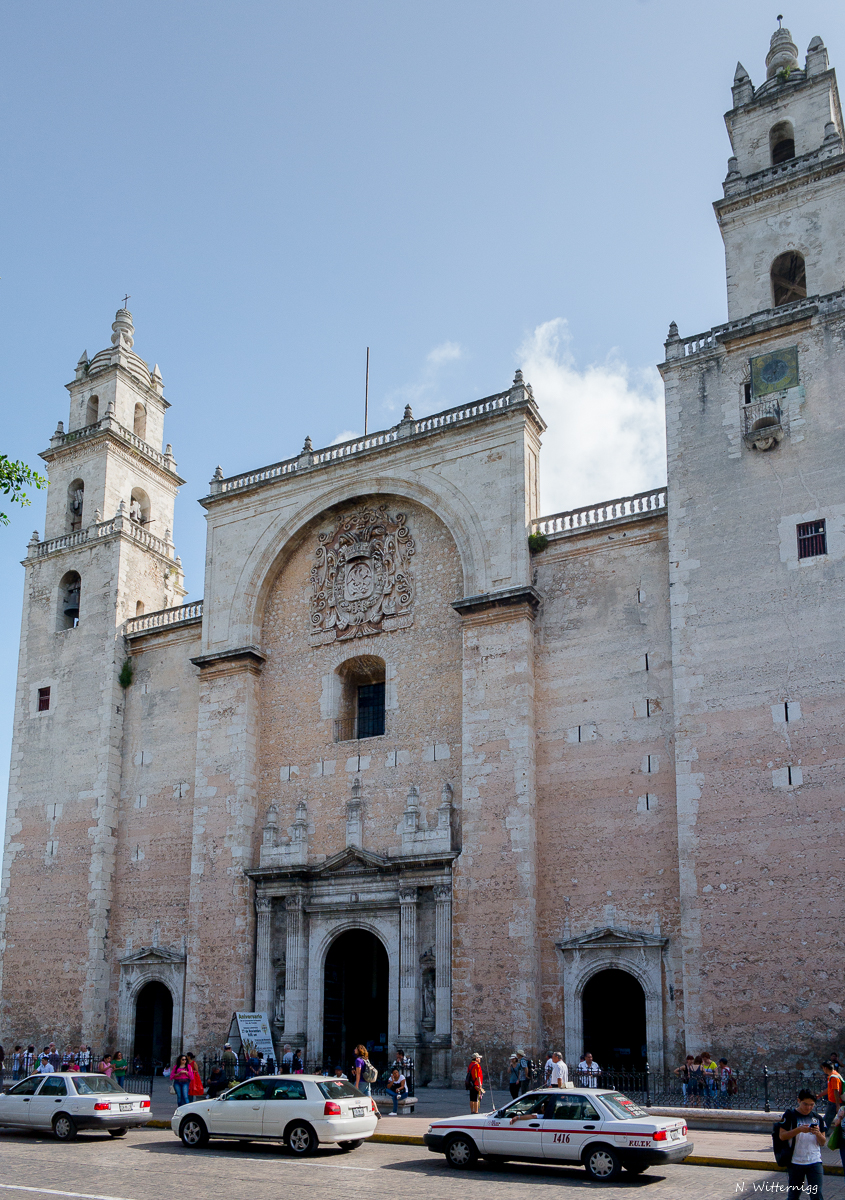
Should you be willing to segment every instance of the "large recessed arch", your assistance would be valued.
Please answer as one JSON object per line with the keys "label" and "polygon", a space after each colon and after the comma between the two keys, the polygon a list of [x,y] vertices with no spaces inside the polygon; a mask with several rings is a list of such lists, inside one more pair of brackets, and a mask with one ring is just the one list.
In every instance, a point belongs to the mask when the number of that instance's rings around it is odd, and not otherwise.
{"label": "large recessed arch", "polygon": [[462,568],[464,595],[480,594],[491,589],[490,562],[480,516],[455,487],[443,480],[444,495],[439,495],[417,481],[387,478],[376,478],[354,484],[351,480],[322,492],[286,521],[280,520],[259,538],[245,562],[233,592],[226,632],[216,629],[213,643],[227,642],[233,645],[260,645],[266,602],[277,577],[312,528],[325,519],[326,513],[365,496],[383,496],[412,501],[427,509],[446,526],[454,541]]}

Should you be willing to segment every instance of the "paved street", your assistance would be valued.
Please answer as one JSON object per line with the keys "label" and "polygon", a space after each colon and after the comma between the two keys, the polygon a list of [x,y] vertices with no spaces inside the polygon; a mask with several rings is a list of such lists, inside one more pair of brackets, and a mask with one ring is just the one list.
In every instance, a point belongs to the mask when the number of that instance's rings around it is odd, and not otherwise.
{"label": "paved street", "polygon": [[[639,1195],[660,1200],[726,1200],[739,1194],[779,1195],[764,1186],[785,1183],[783,1174],[683,1165],[653,1171],[636,1179],[625,1178],[611,1187],[589,1183],[581,1169],[514,1164],[495,1170],[484,1164],[469,1172],[455,1172],[446,1166],[443,1158],[416,1147],[382,1144],[365,1146],[350,1155],[326,1148],[312,1159],[292,1161],[282,1147],[258,1144],[216,1143],[205,1151],[187,1152],[169,1131],[135,1131],[120,1141],[94,1135],[83,1135],[74,1143],[61,1145],[35,1134],[0,1132],[0,1197],[95,1197],[99,1200],[160,1200],[161,1196],[176,1195],[181,1200],[204,1200],[218,1196],[233,1200],[278,1200],[282,1188],[286,1200],[313,1200],[315,1189],[324,1195],[360,1196],[375,1200],[481,1200],[523,1200],[550,1195],[549,1190],[614,1197]],[[825,1178],[825,1200],[845,1200],[843,1178]]]}

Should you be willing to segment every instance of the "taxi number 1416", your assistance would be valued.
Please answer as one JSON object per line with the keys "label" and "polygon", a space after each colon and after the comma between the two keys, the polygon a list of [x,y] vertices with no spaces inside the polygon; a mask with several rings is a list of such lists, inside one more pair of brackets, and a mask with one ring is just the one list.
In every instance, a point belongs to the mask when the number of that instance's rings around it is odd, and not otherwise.
{"label": "taxi number 1416", "polygon": [[555,1143],[568,1143],[572,1140],[569,1133],[555,1133],[553,1139]]}

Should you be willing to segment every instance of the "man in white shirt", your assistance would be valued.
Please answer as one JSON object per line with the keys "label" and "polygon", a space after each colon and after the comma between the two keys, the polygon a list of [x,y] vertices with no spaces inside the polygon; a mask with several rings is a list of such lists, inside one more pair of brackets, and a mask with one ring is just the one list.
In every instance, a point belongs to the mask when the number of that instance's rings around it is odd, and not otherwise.
{"label": "man in white shirt", "polygon": [[41,1055],[37,1070],[37,1074],[55,1073],[55,1069],[50,1061],[46,1052]]}
{"label": "man in white shirt", "polygon": [[565,1088],[568,1078],[568,1069],[559,1052],[555,1051],[552,1055],[552,1064],[549,1076],[549,1087]]}
{"label": "man in white shirt", "polygon": [[550,1052],[544,1066],[544,1086],[549,1086],[549,1082],[553,1063],[553,1059],[552,1052]]}
{"label": "man in white shirt", "polygon": [[594,1062],[591,1052],[586,1052],[578,1067],[579,1075],[579,1087],[597,1088],[599,1085],[599,1078],[601,1071],[600,1066]]}
{"label": "man in white shirt", "polygon": [[779,1137],[784,1143],[793,1140],[793,1153],[787,1169],[789,1195],[797,1195],[805,1191],[815,1196],[817,1200],[822,1200],[823,1167],[820,1152],[826,1140],[822,1121],[814,1111],[816,1097],[810,1090],[801,1090],[798,1094],[798,1102],[795,1108],[785,1112],[780,1124]]}

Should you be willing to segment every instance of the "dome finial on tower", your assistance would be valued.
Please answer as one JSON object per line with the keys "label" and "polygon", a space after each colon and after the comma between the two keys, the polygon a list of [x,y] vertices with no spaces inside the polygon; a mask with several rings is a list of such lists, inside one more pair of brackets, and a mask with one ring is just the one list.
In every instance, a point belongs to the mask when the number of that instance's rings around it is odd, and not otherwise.
{"label": "dome finial on tower", "polygon": [[798,49],[792,39],[790,31],[782,25],[783,15],[778,15],[779,26],[772,36],[770,44],[770,50],[766,57],[767,79],[771,79],[783,73],[783,78],[788,79],[790,73],[799,68]]}
{"label": "dome finial on tower", "polygon": [[[130,350],[134,344],[134,328],[131,312],[124,307],[117,311],[112,327],[113,333],[111,339],[113,345]],[[128,295],[124,298],[128,300]]]}

